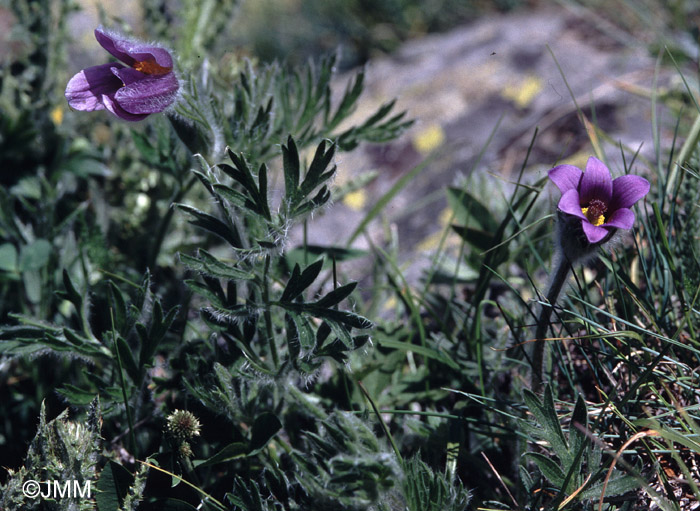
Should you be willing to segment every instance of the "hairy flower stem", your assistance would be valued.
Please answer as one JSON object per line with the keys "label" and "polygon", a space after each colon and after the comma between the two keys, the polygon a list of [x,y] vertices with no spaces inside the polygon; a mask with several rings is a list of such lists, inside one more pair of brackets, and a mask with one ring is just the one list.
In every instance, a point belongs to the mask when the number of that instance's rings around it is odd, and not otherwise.
{"label": "hairy flower stem", "polygon": [[536,391],[542,387],[544,370],[545,338],[547,330],[549,326],[549,320],[555,304],[571,269],[571,261],[563,254],[558,254],[556,267],[552,275],[549,287],[546,296],[546,300],[547,304],[543,304],[537,322],[534,347],[532,354],[531,390]]}

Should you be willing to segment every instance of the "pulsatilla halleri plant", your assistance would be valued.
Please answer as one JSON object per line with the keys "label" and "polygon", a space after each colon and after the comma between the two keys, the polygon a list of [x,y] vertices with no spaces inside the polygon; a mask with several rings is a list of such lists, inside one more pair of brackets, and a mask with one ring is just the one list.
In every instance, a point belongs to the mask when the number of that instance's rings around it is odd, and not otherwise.
{"label": "pulsatilla halleri plant", "polygon": [[99,27],[95,31],[95,37],[101,46],[124,64],[113,62],[85,68],[74,76],[67,84],[65,95],[70,106],[76,110],[91,111],[106,109],[119,118],[129,121],[139,121],[151,114],[164,111],[176,100],[179,88],[179,82],[173,70],[173,59],[169,51],[162,47],[135,41]]}
{"label": "pulsatilla halleri plant", "polygon": [[536,341],[533,352],[532,388],[536,389],[541,386],[543,374],[544,356],[544,338],[553,306],[565,282],[572,264],[593,255],[598,248],[609,241],[619,229],[631,229],[635,220],[635,214],[630,208],[650,191],[650,186],[648,180],[636,175],[624,175],[612,180],[610,172],[603,162],[594,157],[590,157],[587,163],[585,172],[573,165],[560,165],[551,169],[548,174],[550,180],[558,187],[562,194],[558,207],[559,211],[556,244],[556,259],[555,268],[551,275],[551,281],[546,297],[548,304],[543,307],[537,322]]}

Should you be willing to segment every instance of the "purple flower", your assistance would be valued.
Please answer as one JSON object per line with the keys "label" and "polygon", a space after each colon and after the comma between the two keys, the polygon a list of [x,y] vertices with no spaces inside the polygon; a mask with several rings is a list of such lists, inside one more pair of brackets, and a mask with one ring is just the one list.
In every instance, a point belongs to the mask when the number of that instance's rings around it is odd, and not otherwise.
{"label": "purple flower", "polygon": [[151,114],[163,111],[175,101],[179,87],[179,82],[173,71],[173,60],[169,52],[164,48],[130,40],[100,27],[95,30],[95,37],[102,47],[124,64],[114,62],[85,68],[70,79],[67,85],[65,95],[71,108],[83,111],[108,110],[119,118],[129,121],[139,121]]}
{"label": "purple flower", "polygon": [[548,176],[555,183],[562,193],[558,206],[562,212],[580,218],[583,231],[590,245],[600,242],[617,228],[630,229],[635,221],[635,214],[629,208],[649,192],[650,186],[648,180],[636,175],[625,175],[612,180],[608,167],[595,157],[590,157],[587,163],[585,173],[573,165],[560,165],[550,170]]}

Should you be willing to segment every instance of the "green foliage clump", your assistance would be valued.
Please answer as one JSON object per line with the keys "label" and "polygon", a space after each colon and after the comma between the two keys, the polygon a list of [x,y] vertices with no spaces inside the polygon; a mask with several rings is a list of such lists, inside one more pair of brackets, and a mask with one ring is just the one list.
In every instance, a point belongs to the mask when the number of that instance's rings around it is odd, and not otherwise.
{"label": "green foliage clump", "polygon": [[[384,241],[367,235],[363,250],[351,245],[428,163],[424,162],[400,177],[341,242],[310,245],[311,218],[334,213],[333,204],[344,192],[334,181],[344,154],[366,144],[384,145],[400,136],[411,124],[390,99],[364,120],[349,121],[362,96],[365,75],[360,71],[337,90],[336,56],[301,64],[258,63],[221,52],[219,32],[240,9],[236,0],[185,1],[181,12],[163,0],[142,0],[147,35],[170,42],[180,59],[181,96],[173,110],[133,126],[111,121],[105,113],[67,113],[62,95],[67,17],[74,7],[70,2],[12,2],[21,47],[0,72],[0,167],[13,169],[0,176],[0,418],[0,457],[3,461],[1,506],[8,509],[191,510],[351,510],[582,509],[632,509],[635,504],[680,509],[679,493],[700,499],[695,477],[698,425],[695,417],[699,280],[697,226],[699,120],[678,155],[652,164],[623,146],[624,173],[654,167],[654,190],[647,204],[636,206],[637,228],[588,267],[574,267],[574,279],[544,325],[553,357],[544,374],[550,382],[541,396],[525,388],[531,362],[526,349],[540,305],[537,298],[551,254],[552,218],[541,195],[547,180],[531,178],[530,151],[503,201],[489,203],[494,181],[474,175],[447,187],[445,201],[451,213],[439,245],[419,279],[409,277],[402,266],[404,246],[389,227]],[[425,4],[406,0],[358,12],[359,3],[328,3],[347,15],[348,26],[378,12],[407,26],[450,1]],[[94,499],[28,501],[21,493],[26,479],[93,482]],[[598,133],[596,149],[604,153],[604,134]],[[693,90],[677,92],[691,105]]]}

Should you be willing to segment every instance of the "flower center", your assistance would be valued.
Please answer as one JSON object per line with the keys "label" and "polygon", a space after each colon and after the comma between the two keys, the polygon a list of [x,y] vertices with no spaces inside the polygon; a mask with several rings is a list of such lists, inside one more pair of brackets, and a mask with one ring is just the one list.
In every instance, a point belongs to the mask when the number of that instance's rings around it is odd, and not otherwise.
{"label": "flower center", "polygon": [[607,207],[605,203],[598,199],[594,199],[589,202],[588,207],[582,207],[581,210],[591,224],[595,226],[599,226],[605,223],[605,217],[604,213],[607,211]]}
{"label": "flower center", "polygon": [[131,66],[136,70],[146,74],[153,75],[164,75],[171,72],[172,68],[163,67],[158,64],[153,60],[148,61],[138,61]]}

